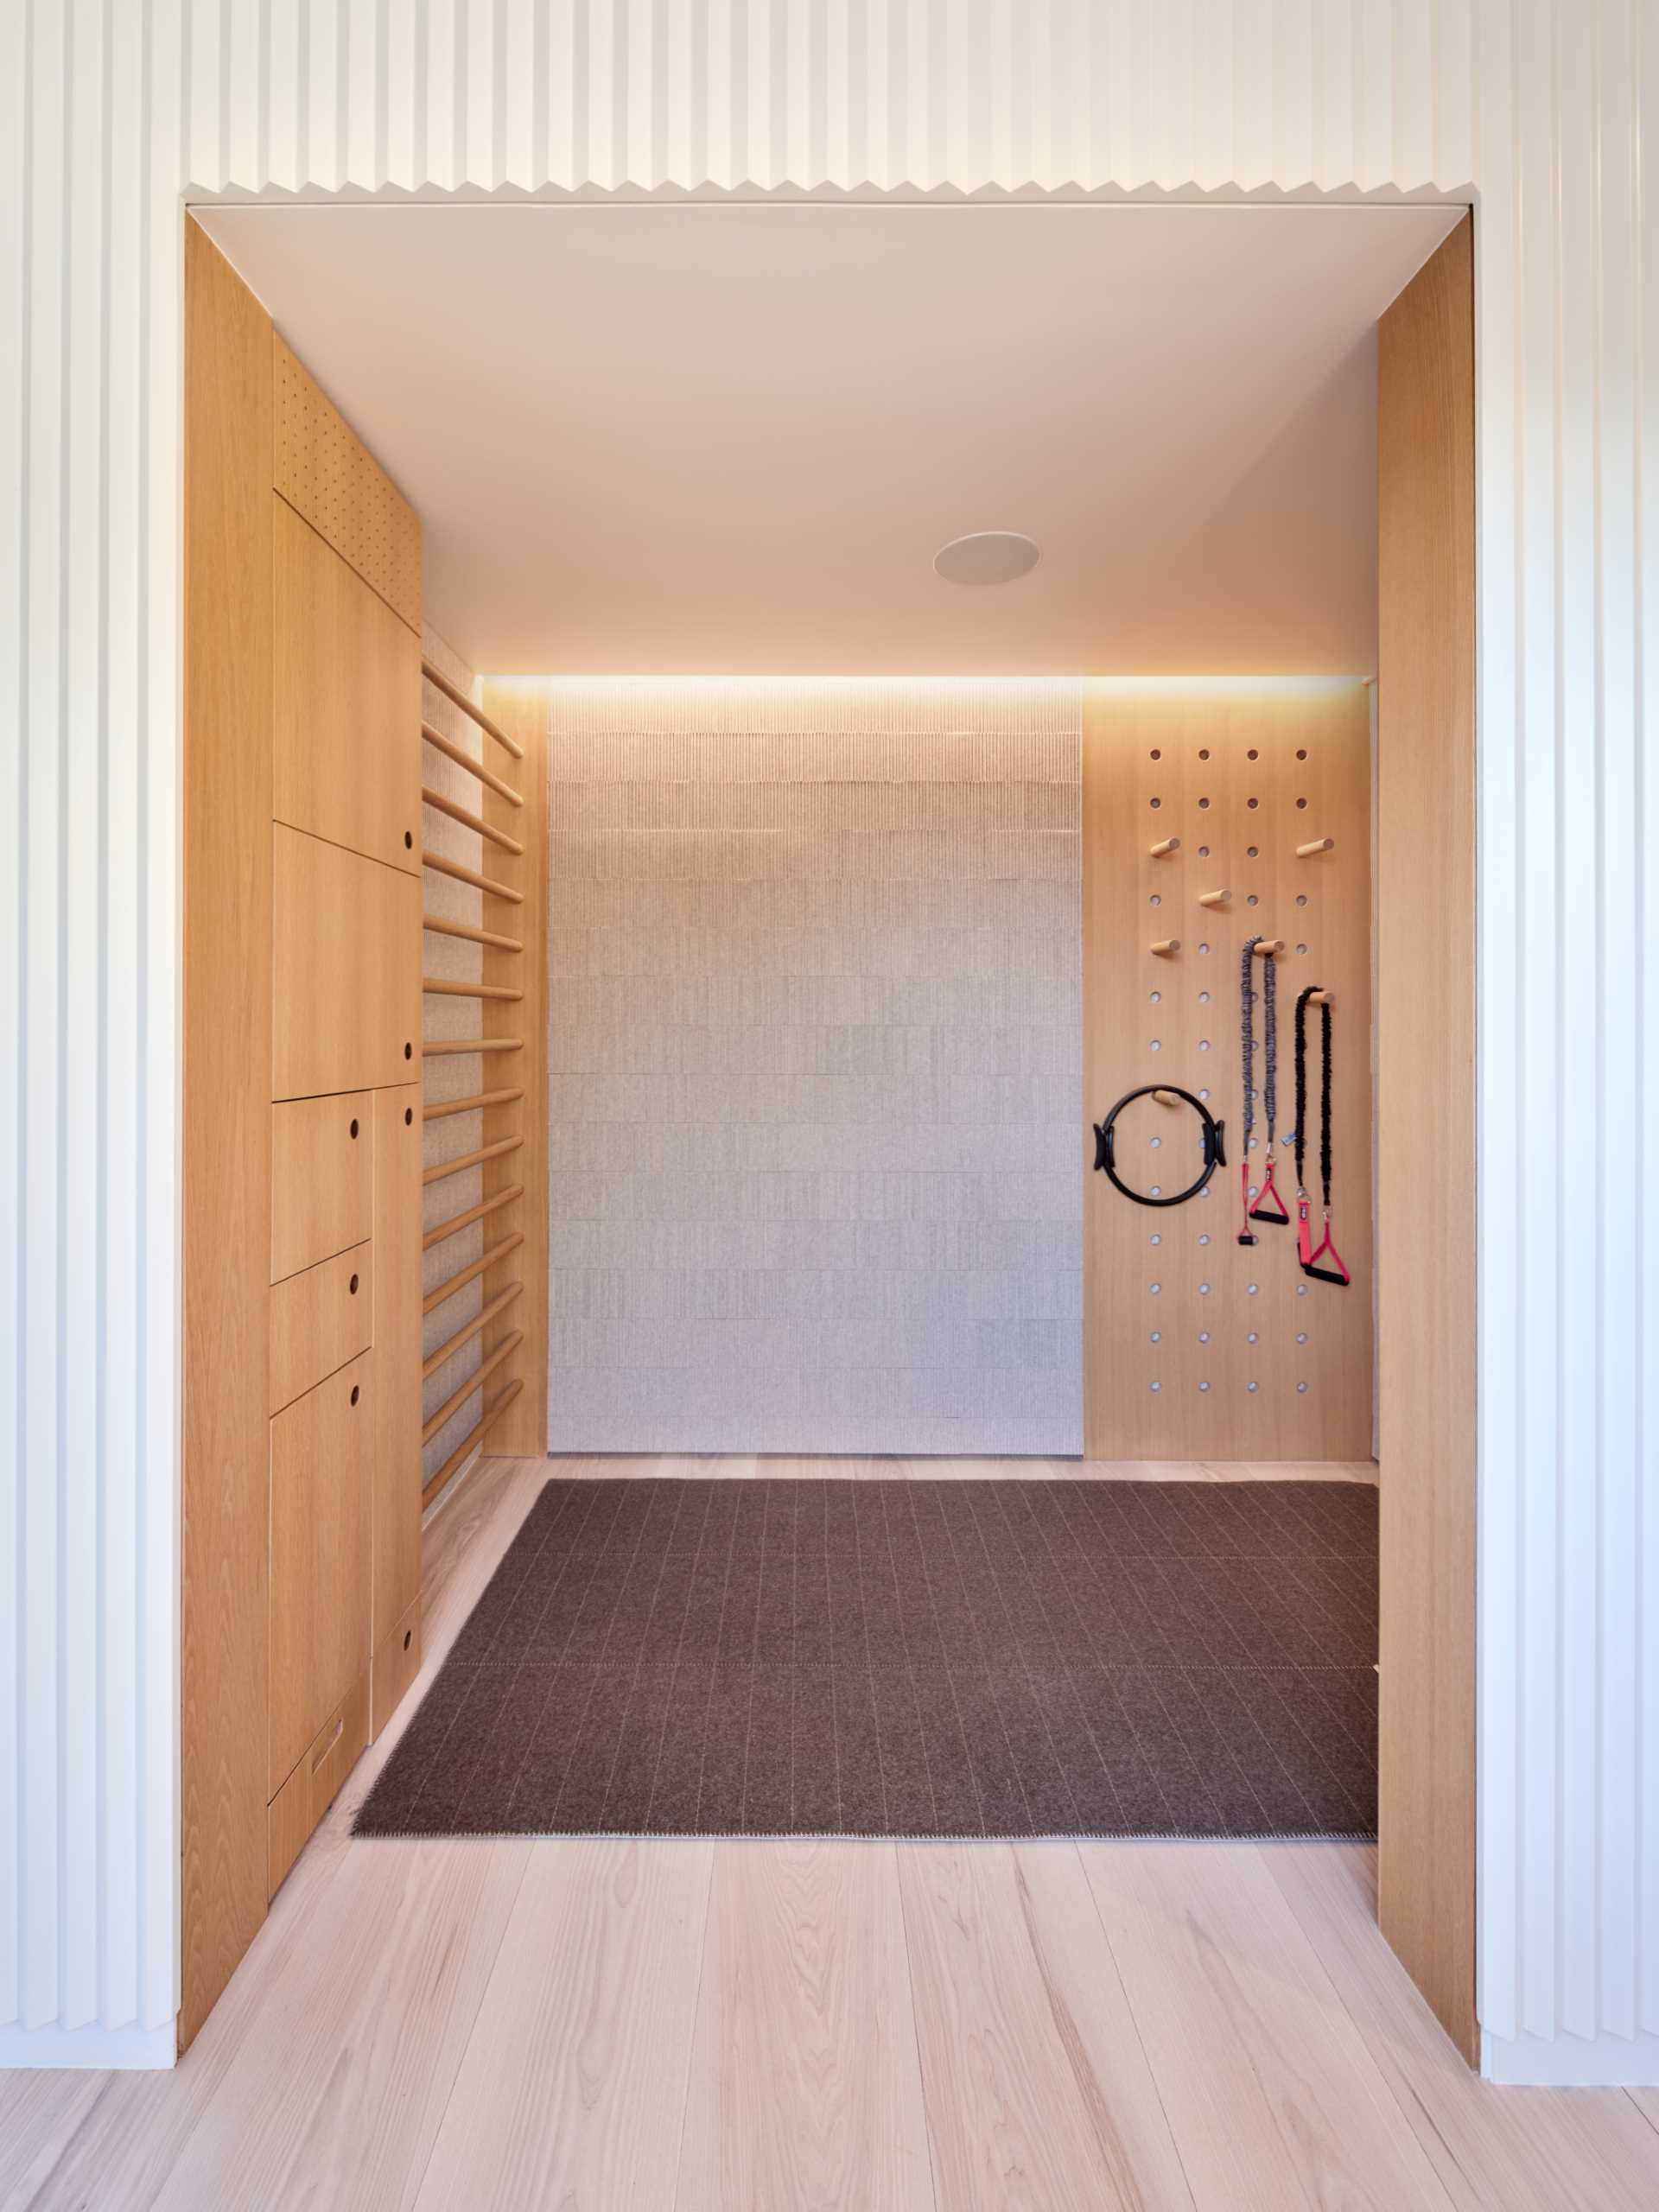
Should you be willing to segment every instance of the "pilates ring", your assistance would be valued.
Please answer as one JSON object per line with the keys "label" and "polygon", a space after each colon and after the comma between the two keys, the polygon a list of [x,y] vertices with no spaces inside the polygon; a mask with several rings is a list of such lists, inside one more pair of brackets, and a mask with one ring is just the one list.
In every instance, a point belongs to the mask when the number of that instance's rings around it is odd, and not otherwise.
{"label": "pilates ring", "polygon": [[[1094,1169],[1103,1172],[1119,1192],[1136,1204],[1154,1208],[1173,1207],[1191,1199],[1205,1187],[1217,1166],[1226,1166],[1224,1147],[1224,1123],[1212,1116],[1205,1104],[1192,1092],[1170,1083],[1144,1085],[1124,1095],[1116,1103],[1103,1122],[1093,1125],[1096,1145]],[[1173,1196],[1149,1196],[1129,1188],[1118,1173],[1115,1156],[1115,1124],[1123,1109],[1136,1099],[1161,1091],[1181,1099],[1200,1116],[1204,1161],[1199,1173],[1189,1187]]]}

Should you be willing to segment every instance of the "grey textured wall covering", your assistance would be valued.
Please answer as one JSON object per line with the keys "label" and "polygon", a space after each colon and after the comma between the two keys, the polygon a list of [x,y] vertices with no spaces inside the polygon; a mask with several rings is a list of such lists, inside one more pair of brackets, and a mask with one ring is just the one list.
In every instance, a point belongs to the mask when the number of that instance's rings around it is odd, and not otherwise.
{"label": "grey textured wall covering", "polygon": [[1071,682],[639,682],[572,681],[555,687],[550,753],[550,1448],[556,1451],[1064,1454],[1081,1450],[1080,687]]}

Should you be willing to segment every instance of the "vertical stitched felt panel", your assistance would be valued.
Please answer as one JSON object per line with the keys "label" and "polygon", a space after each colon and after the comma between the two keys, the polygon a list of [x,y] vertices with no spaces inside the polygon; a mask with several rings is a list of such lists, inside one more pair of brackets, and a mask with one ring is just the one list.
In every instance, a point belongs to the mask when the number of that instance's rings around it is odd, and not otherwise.
{"label": "vertical stitched felt panel", "polygon": [[556,684],[551,743],[550,1446],[556,1450],[894,1453],[1077,1452],[1081,1444],[1079,860],[1079,687],[1074,683],[685,681]]}

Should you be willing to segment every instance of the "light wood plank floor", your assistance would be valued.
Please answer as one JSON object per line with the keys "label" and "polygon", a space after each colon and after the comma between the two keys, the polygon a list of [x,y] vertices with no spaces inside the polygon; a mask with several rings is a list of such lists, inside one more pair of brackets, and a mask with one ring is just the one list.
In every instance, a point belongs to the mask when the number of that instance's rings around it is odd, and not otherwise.
{"label": "light wood plank floor", "polygon": [[[531,1839],[353,1842],[350,1818],[550,1468],[547,1461],[486,1461],[438,1510],[427,1532],[427,1668],[397,1723],[359,1764],[193,2050],[172,2075],[0,2075],[0,2208],[299,2208],[721,2212],[993,2208],[1292,2212],[1310,2206],[1491,2208],[1491,2212],[1649,2212],[1659,2197],[1659,2100],[1611,2092],[1497,2091],[1466,2072],[1376,1932],[1372,1851],[1325,1845],[738,1843]],[[1211,1479],[1249,1474],[1374,1478],[1372,1468],[1104,1467],[1076,1462],[604,1460],[557,1463],[582,1475],[801,1472]]]}

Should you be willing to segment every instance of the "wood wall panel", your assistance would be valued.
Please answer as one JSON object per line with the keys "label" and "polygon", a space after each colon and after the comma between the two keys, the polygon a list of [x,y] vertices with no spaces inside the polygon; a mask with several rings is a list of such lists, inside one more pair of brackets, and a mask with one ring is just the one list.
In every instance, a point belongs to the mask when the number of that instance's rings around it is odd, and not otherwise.
{"label": "wood wall panel", "polygon": [[273,493],[274,583],[273,815],[276,819],[410,873],[418,873],[421,804],[419,725],[421,687],[419,639],[315,530]]}
{"label": "wood wall panel", "polygon": [[375,1408],[373,1464],[372,1729],[376,1735],[418,1666],[420,1629],[422,1429],[422,1087],[415,1084],[378,1091],[374,1100]]}
{"label": "wood wall panel", "polygon": [[269,823],[271,753],[270,327],[262,308],[196,225],[185,224],[186,384],[184,747],[183,1263],[182,1950],[179,2042],[187,2047],[264,1919],[266,1897],[267,1458],[271,1039],[263,988],[271,959],[271,865]]}
{"label": "wood wall panel", "polygon": [[[521,940],[523,954],[484,949],[483,983],[523,990],[522,1000],[483,1001],[481,1033],[486,1038],[520,1038],[524,1048],[490,1065],[510,1065],[512,1086],[523,1086],[523,1099],[485,1112],[483,1143],[519,1133],[526,1140],[518,1150],[483,1164],[484,1196],[522,1185],[522,1195],[489,1218],[490,1241],[519,1231],[524,1242],[484,1274],[485,1304],[520,1281],[523,1293],[497,1324],[499,1334],[519,1328],[524,1339],[495,1380],[493,1395],[514,1379],[524,1386],[502,1411],[491,1433],[490,1449],[501,1454],[541,1456],[548,1450],[548,695],[545,683],[485,682],[482,707],[523,747],[523,759],[510,764],[509,780],[523,799],[517,808],[486,787],[480,791],[483,819],[524,845],[522,856],[487,848],[486,872],[524,894],[520,906],[486,897],[483,927]],[[500,770],[506,761],[502,747],[486,739],[486,764]],[[496,1338],[486,1337],[486,1357]]]}
{"label": "wood wall panel", "polygon": [[1380,578],[1378,841],[1381,1622],[1379,1916],[1382,1929],[1459,2046],[1472,2061],[1478,2052],[1475,2000],[1476,1252],[1475,622],[1472,226],[1465,219],[1390,308],[1381,325],[1379,365]]}
{"label": "wood wall panel", "polygon": [[373,1123],[372,1094],[359,1091],[286,1103],[272,1106],[271,1278],[275,1283],[371,1236],[373,1229]]}
{"label": "wood wall panel", "polygon": [[291,350],[278,336],[273,341],[273,486],[298,514],[303,516],[419,638],[422,619],[422,541],[419,518]]}
{"label": "wood wall panel", "polygon": [[405,1083],[418,1075],[421,1028],[419,880],[277,823],[270,831],[273,844],[272,1095],[277,1100]]}
{"label": "wood wall panel", "polygon": [[268,1805],[347,1692],[369,1669],[371,1620],[372,1467],[378,1385],[372,1351],[364,1354],[277,1415],[270,1424],[270,1568]]}
{"label": "wood wall panel", "polygon": [[[1085,693],[1084,751],[1085,1452],[1096,1459],[1353,1460],[1371,1456],[1373,1406],[1370,944],[1370,725],[1366,690],[1357,681],[1241,684],[1090,684]],[[1224,1127],[1226,1160],[1201,1195],[1176,1208],[1137,1207],[1094,1169],[1093,1124],[1130,1090],[1166,1082],[1201,1095]],[[1306,1280],[1297,1262],[1294,1159],[1294,1001],[1313,982],[1333,991],[1333,1201],[1337,1241],[1353,1279],[1347,1289]],[[1276,937],[1278,1190],[1294,1219],[1288,1227],[1252,1224],[1257,1243],[1242,1248],[1240,955],[1253,935]],[[1119,1170],[1135,1188],[1177,1190],[1192,1180],[1201,1160],[1197,1116],[1146,1098],[1126,1109],[1115,1131]],[[1309,1107],[1317,1116],[1319,1028],[1309,1009]],[[1318,1123],[1310,1118],[1307,1173],[1319,1241]],[[1257,957],[1257,1090],[1262,1088],[1266,1033]],[[1257,1166],[1265,1159],[1265,1099],[1256,1098]],[[1299,859],[1296,845],[1328,836],[1333,850]],[[1198,902],[1218,888],[1232,894],[1218,909]],[[1152,846],[1172,836],[1179,850],[1154,858]],[[1173,939],[1179,951],[1159,956],[1153,944]]]}

